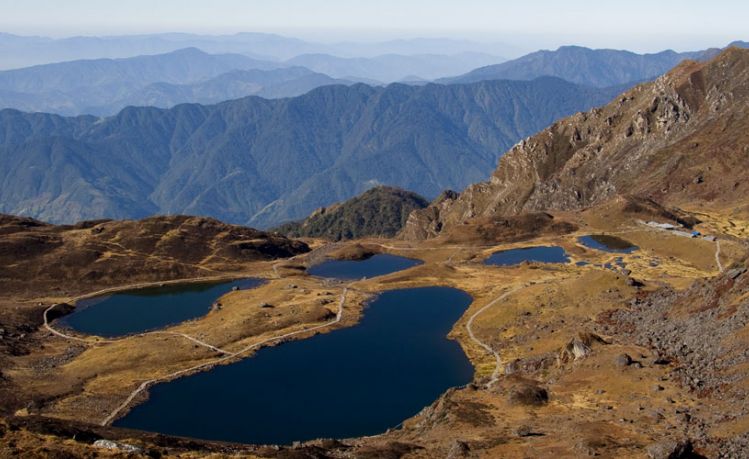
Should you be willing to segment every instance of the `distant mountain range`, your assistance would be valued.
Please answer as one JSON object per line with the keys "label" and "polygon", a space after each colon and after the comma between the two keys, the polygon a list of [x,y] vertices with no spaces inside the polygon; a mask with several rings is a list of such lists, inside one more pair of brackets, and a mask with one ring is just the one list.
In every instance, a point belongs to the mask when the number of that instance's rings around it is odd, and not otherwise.
{"label": "distant mountain range", "polygon": [[0,110],[0,212],[32,216],[55,223],[105,217],[130,218],[158,214],[192,214],[212,216],[228,221],[266,227],[307,216],[312,210],[347,199],[377,184],[399,186],[432,198],[447,188],[458,189],[486,177],[502,151],[559,118],[607,102],[618,90],[586,88],[553,78],[543,78],[528,82],[496,81],[465,85],[439,85],[411,86],[396,84],[381,89],[364,85],[322,87],[295,98],[269,100],[251,97],[213,105],[182,104],[169,110],[150,108],[128,108],[111,118],[84,116],[69,118],[47,114],[30,114],[12,110]]}
{"label": "distant mountain range", "polygon": [[350,85],[355,81],[331,78],[327,75],[315,72],[303,67],[288,67],[271,70],[235,70],[201,82],[181,85],[165,83],[154,83],[130,94],[126,97],[112,103],[100,111],[108,114],[115,113],[127,106],[151,106],[163,108],[169,108],[182,103],[193,103],[210,104],[255,95],[266,98],[278,98],[298,96],[318,87],[335,84]]}
{"label": "distant mountain range", "polygon": [[522,54],[515,47],[499,43],[480,43],[464,40],[437,38],[416,38],[367,43],[344,42],[331,44],[309,42],[294,38],[264,33],[241,33],[230,35],[201,35],[181,33],[170,33],[143,35],[109,36],[82,36],[56,39],[44,37],[22,36],[0,33],[0,69],[11,69],[64,61],[105,58],[127,58],[141,55],[162,54],[185,48],[193,47],[215,54],[236,53],[263,60],[283,61],[305,54],[324,54],[347,58],[372,58],[377,56],[393,54],[404,55],[457,55],[465,53],[478,53],[499,56]]}
{"label": "distant mountain range", "polygon": [[472,68],[481,63],[494,62],[498,59],[488,55],[470,54],[452,56],[424,55],[411,56],[389,55],[367,58],[348,59],[325,55],[303,55],[286,62],[278,62],[254,59],[240,54],[209,54],[195,48],[187,48],[165,54],[118,59],[79,60],[0,72],[0,108],[12,108],[33,112],[46,112],[67,115],[93,114],[103,116],[115,114],[126,106],[152,106],[168,108],[181,103],[213,103],[254,95],[270,98],[298,96],[316,87],[333,84],[351,84],[356,81],[374,84],[408,78],[419,80],[424,75],[430,78]]}
{"label": "distant mountain range", "polygon": [[[627,51],[604,49],[592,49],[576,46],[565,46],[553,51],[543,50],[506,62],[479,68],[460,76],[441,79],[437,82],[448,84],[462,84],[480,81],[501,79],[522,80],[530,80],[543,76],[555,76],[577,84],[599,87],[606,87],[650,80],[661,75],[686,59],[704,60],[712,57],[719,53],[720,49],[711,49],[700,51],[680,53],[669,50],[654,54],[638,54]],[[746,42],[733,42],[731,46],[748,47]]]}
{"label": "distant mountain range", "polygon": [[[126,106],[152,106],[167,108],[183,103],[199,103],[208,104],[254,95],[269,98],[294,97],[320,86],[335,84],[351,85],[355,82],[378,85],[396,81],[414,85],[422,85],[433,79],[442,84],[463,84],[497,79],[530,80],[544,76],[553,76],[581,85],[600,87],[620,86],[622,90],[637,83],[655,78],[685,59],[704,60],[716,54],[718,49],[684,53],[669,51],[642,55],[625,51],[592,49],[569,46],[553,51],[539,51],[509,62],[485,66],[500,60],[492,55],[477,53],[463,53],[452,55],[402,55],[390,54],[364,58],[346,58],[325,54],[303,54],[284,61],[262,60],[239,54],[209,54],[196,48],[187,48],[163,54],[119,59],[79,60],[0,72],[0,108],[13,108],[25,111],[72,115],[91,114],[99,116],[113,115]],[[443,76],[467,71],[476,67],[480,67],[459,77],[439,78]],[[745,42],[734,42],[735,46],[747,46]]]}
{"label": "distant mountain range", "polygon": [[445,76],[460,73],[490,64],[495,64],[503,60],[489,54],[473,53],[462,53],[453,55],[402,55],[390,54],[367,58],[344,58],[322,54],[307,54],[298,56],[285,62],[286,64],[306,67],[314,71],[338,78],[366,78],[385,83],[416,79],[431,80]]}
{"label": "distant mountain range", "polygon": [[489,181],[470,186],[459,195],[411,215],[403,236],[416,239],[467,232],[495,219],[536,212],[573,211],[589,208],[619,198],[630,208],[638,207],[631,198],[681,208],[702,203],[706,208],[738,210],[747,206],[745,197],[749,191],[747,160],[749,146],[749,50],[730,48],[705,63],[683,63],[665,75],[662,80],[641,85],[621,95],[608,105],[586,113],[579,113],[553,124],[543,131],[519,143],[504,155]]}

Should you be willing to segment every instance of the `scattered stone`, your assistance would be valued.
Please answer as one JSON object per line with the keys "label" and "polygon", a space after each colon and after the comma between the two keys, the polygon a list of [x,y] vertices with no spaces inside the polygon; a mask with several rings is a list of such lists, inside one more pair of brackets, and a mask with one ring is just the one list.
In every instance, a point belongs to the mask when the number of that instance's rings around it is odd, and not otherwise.
{"label": "scattered stone", "polygon": [[740,276],[745,272],[746,272],[747,268],[741,267],[742,268],[737,268],[731,269],[726,272],[726,274],[729,278],[734,279],[734,280]]}
{"label": "scattered stone", "polygon": [[609,344],[608,342],[595,333],[585,332],[580,332],[578,336],[569,341],[560,351],[557,357],[558,364],[579,360],[588,357],[592,352],[592,344]]}
{"label": "scattered stone", "polygon": [[688,440],[679,441],[675,440],[667,440],[655,443],[647,447],[646,451],[650,459],[680,459],[689,457],[692,455],[693,449],[691,442]]}
{"label": "scattered stone", "polygon": [[560,361],[562,362],[582,360],[592,353],[591,347],[578,338],[573,338],[562,350],[560,354]]}
{"label": "scattered stone", "polygon": [[615,364],[619,367],[625,367],[629,366],[633,363],[632,359],[628,354],[624,353],[619,355],[615,358]]}
{"label": "scattered stone", "polygon": [[641,281],[630,277],[629,276],[626,280],[627,285],[631,287],[640,288],[645,286],[644,282]]}
{"label": "scattered stone", "polygon": [[518,437],[544,436],[544,434],[537,432],[534,431],[530,426],[526,425],[522,425],[517,428],[515,432]]}
{"label": "scattered stone", "polygon": [[320,439],[320,446],[326,450],[339,449],[347,448],[349,446],[336,439]]}
{"label": "scattered stone", "polygon": [[505,365],[504,372],[507,376],[511,375],[518,372],[519,370],[520,359],[516,359],[511,362]]}
{"label": "scattered stone", "polygon": [[143,451],[142,448],[132,445],[124,443],[120,443],[109,440],[99,439],[94,442],[92,446],[104,449],[115,450],[131,453],[139,453]]}
{"label": "scattered stone", "polygon": [[666,389],[662,386],[657,384],[653,386],[653,391],[656,392],[662,391]]}
{"label": "scattered stone", "polygon": [[659,422],[666,418],[660,410],[654,410],[650,412],[650,417],[653,421],[658,422]]}
{"label": "scattered stone", "polygon": [[232,289],[232,291],[238,291],[239,289],[239,287],[237,286],[233,286]]}
{"label": "scattered stone", "polygon": [[455,440],[451,446],[449,451],[447,455],[447,459],[451,459],[466,458],[470,453],[470,448],[466,442],[458,440]]}
{"label": "scattered stone", "polygon": [[260,308],[266,309],[275,307],[271,304],[266,302],[260,304]]}

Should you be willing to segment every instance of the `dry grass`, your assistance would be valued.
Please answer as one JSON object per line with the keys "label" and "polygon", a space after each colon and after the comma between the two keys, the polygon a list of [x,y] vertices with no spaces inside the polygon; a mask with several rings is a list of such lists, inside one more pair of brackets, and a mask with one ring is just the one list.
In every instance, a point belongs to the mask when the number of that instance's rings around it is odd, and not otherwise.
{"label": "dry grass", "polygon": [[[654,364],[647,350],[622,343],[594,344],[592,356],[584,360],[558,365],[554,358],[569,340],[590,329],[596,317],[603,311],[625,307],[637,292],[621,273],[597,267],[621,256],[633,278],[643,281],[647,290],[666,284],[680,290],[697,278],[715,275],[715,243],[680,237],[646,228],[606,209],[561,217],[580,227],[575,234],[543,236],[531,241],[487,247],[469,247],[435,241],[421,243],[372,239],[358,242],[391,253],[424,260],[424,264],[399,273],[352,283],[341,326],[352,326],[359,318],[366,300],[379,292],[392,289],[436,285],[459,287],[475,299],[450,334],[462,347],[476,368],[476,380],[482,382],[494,371],[494,358],[467,337],[466,319],[509,289],[521,288],[477,317],[472,325],[478,338],[500,352],[503,362],[551,359],[553,364],[540,369],[535,376],[543,379],[551,398],[546,406],[532,408],[510,405],[503,382],[491,391],[463,389],[449,395],[454,402],[439,423],[424,414],[407,421],[406,428],[375,439],[360,441],[364,446],[394,440],[429,445],[425,451],[411,453],[411,457],[432,457],[446,454],[453,439],[466,439],[488,457],[577,457],[585,451],[601,451],[621,457],[641,457],[642,446],[668,433],[671,420],[657,421],[652,412],[658,408],[671,417],[675,406],[693,406],[695,402],[685,391],[664,379],[669,369]],[[218,354],[179,337],[150,335],[142,337],[130,337],[91,347],[62,365],[35,371],[42,359],[63,353],[68,345],[53,337],[46,341],[45,349],[16,360],[15,369],[7,372],[19,385],[49,401],[42,412],[55,417],[84,420],[101,419],[143,380],[154,378],[216,358]],[[255,289],[233,292],[219,299],[222,307],[200,318],[171,327],[169,331],[184,333],[231,352],[263,339],[324,321],[335,308],[340,288],[307,276],[290,265],[305,263],[303,258],[274,270],[272,263],[254,263],[244,271],[245,275],[268,278],[267,283]],[[482,261],[496,250],[533,245],[561,245],[574,261],[586,260],[594,265],[581,268],[573,265],[523,265],[516,267],[487,267]],[[642,248],[631,254],[612,254],[585,248],[576,239],[583,234],[614,233]],[[741,255],[741,244],[728,238],[722,247],[725,266]],[[643,368],[619,368],[613,362],[623,351],[643,362]],[[545,436],[519,438],[514,431],[521,425],[528,425]],[[704,228],[724,228],[722,217],[711,219],[703,215]],[[488,416],[495,420],[483,426],[468,421]],[[260,308],[261,303],[271,303],[274,308]],[[737,419],[735,429],[747,428]],[[315,247],[320,241],[307,241]]]}

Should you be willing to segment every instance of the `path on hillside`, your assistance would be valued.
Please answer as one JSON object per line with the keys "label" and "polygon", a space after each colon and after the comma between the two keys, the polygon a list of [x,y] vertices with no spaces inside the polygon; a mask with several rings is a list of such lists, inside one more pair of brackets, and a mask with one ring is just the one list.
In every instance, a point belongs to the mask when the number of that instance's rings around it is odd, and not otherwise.
{"label": "path on hillside", "polygon": [[182,337],[190,341],[219,353],[226,354],[232,354],[231,352],[227,351],[204,342],[196,338],[186,334],[177,332],[159,331],[155,331],[151,332],[147,332],[136,336],[156,335],[158,334],[163,335],[175,336]]}
{"label": "path on hillside", "polygon": [[518,287],[505,292],[487,304],[471,315],[466,324],[466,329],[470,338],[488,353],[494,357],[495,361],[495,368],[489,381],[485,387],[489,388],[498,381],[500,369],[502,365],[500,353],[476,337],[472,327],[475,319],[484,312],[499,302],[504,300],[510,295],[524,288],[525,287]]}
{"label": "path on hillside", "polygon": [[43,315],[44,327],[49,331],[55,335],[64,339],[80,342],[87,344],[91,344],[88,340],[73,336],[65,334],[56,330],[49,324],[48,317],[48,313],[59,304],[53,304],[44,311]]}
{"label": "path on hillside", "polygon": [[[116,342],[117,340],[102,338],[98,338],[93,343],[89,340],[63,333],[57,330],[51,326],[48,320],[48,312],[58,305],[56,304],[51,306],[44,311],[44,327],[53,334],[64,339],[80,342],[88,345],[110,343]],[[202,346],[223,354],[230,354],[230,352],[224,350],[186,334],[177,332],[159,331],[151,331],[132,335],[132,336],[165,335],[181,337]],[[127,336],[123,336],[122,338],[127,338]]]}
{"label": "path on hillside", "polygon": [[[159,282],[129,284],[124,286],[112,287],[104,289],[68,300],[71,303],[75,303],[83,299],[99,296],[104,294],[162,285],[188,283],[205,281],[208,282],[219,280],[229,280],[238,278],[237,276],[225,277],[214,277],[210,278],[202,277]],[[61,338],[89,345],[112,343],[119,340],[92,336],[92,340],[67,334],[57,330],[50,324],[47,314],[60,304],[59,302],[48,307],[43,314],[44,328],[55,335]],[[197,344],[223,354],[228,354],[229,352],[221,349],[184,333],[161,331],[151,331],[133,335],[136,336],[143,336],[159,334],[182,337]]]}
{"label": "path on hillside", "polygon": [[159,382],[173,379],[183,375],[207,368],[229,361],[263,345],[291,337],[299,334],[311,332],[335,325],[341,321],[343,316],[343,309],[345,302],[348,287],[344,287],[339,302],[336,318],[326,323],[273,337],[268,338],[248,346],[238,351],[212,361],[196,365],[192,367],[174,372],[159,378],[150,379],[142,383],[113,411],[101,422],[101,426],[105,426],[112,422],[120,413],[128,407],[136,397],[150,386]]}
{"label": "path on hillside", "polygon": [[723,272],[724,270],[723,266],[720,259],[720,254],[721,250],[720,241],[719,239],[716,239],[716,247],[715,258],[719,272]]}

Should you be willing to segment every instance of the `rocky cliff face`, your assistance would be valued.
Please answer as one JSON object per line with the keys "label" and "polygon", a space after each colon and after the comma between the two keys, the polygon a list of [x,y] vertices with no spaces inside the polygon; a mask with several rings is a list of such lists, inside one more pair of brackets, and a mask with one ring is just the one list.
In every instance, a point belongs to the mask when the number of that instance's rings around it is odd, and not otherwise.
{"label": "rocky cliff face", "polygon": [[621,95],[605,107],[574,115],[517,144],[504,156],[489,181],[470,186],[456,198],[442,201],[411,215],[403,233],[404,237],[414,239],[433,237],[445,230],[479,217],[506,216],[538,211],[582,209],[621,194],[638,195],[673,204],[695,199],[718,204],[730,203],[737,196],[745,196],[747,189],[749,146],[749,51],[730,48],[708,63],[685,62],[652,83],[641,85]]}

